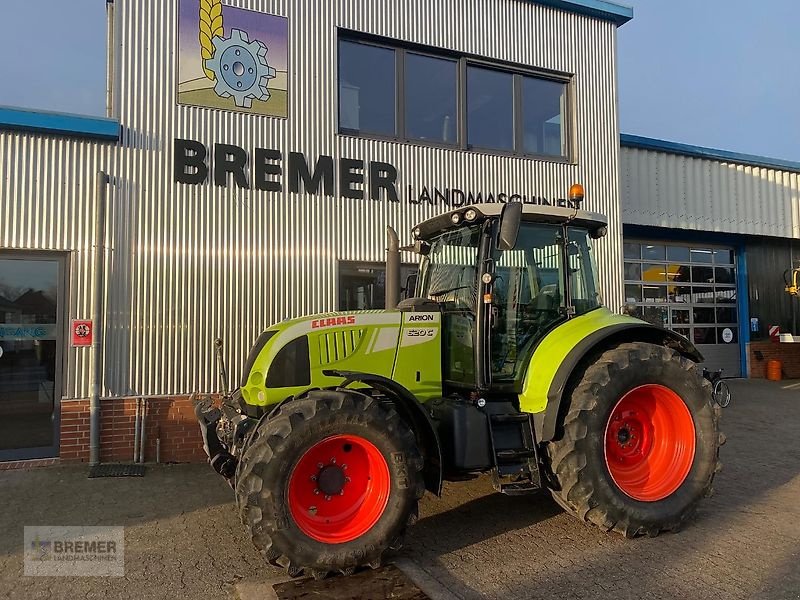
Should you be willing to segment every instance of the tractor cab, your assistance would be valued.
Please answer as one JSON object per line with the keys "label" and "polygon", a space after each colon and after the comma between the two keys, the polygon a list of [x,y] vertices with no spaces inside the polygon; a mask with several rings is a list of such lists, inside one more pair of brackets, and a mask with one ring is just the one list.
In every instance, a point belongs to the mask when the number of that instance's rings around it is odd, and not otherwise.
{"label": "tractor cab", "polygon": [[591,242],[606,233],[606,221],[603,216],[576,209],[522,204],[481,204],[448,212],[424,222],[414,229],[415,248],[421,255],[415,298],[401,302],[400,310],[429,310],[435,306],[443,315],[443,384],[446,391],[471,390],[521,393],[526,369],[536,344],[551,330],[573,317],[584,314],[601,306]]}

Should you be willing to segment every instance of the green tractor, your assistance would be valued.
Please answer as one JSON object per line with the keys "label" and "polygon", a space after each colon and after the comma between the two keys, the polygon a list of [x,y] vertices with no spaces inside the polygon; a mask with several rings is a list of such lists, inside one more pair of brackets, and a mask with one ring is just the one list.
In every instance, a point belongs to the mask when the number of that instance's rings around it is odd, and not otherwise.
{"label": "green tractor", "polygon": [[418,502],[426,490],[440,496],[443,480],[459,481],[489,473],[498,492],[514,495],[549,491],[562,508],[583,520],[630,537],[679,529],[711,489],[722,437],[708,382],[698,373],[699,352],[682,336],[601,306],[592,243],[607,232],[605,217],[577,209],[513,203],[470,205],[427,220],[413,229],[413,250],[421,256],[414,294],[399,303],[399,243],[390,229],[386,283],[387,310],[331,313],[293,319],[271,326],[259,336],[246,361],[239,387],[215,408],[208,397],[195,405],[210,463],[234,487],[241,518],[264,558],[295,576],[304,573],[318,577],[380,564],[386,551],[399,548],[406,528],[418,518]]}

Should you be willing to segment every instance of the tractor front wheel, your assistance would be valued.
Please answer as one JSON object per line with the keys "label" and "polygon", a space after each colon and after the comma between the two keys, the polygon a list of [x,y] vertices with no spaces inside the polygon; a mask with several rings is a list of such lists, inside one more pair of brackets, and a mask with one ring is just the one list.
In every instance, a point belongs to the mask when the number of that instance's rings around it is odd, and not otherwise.
{"label": "tractor front wheel", "polygon": [[719,469],[719,447],[724,438],[719,431],[719,409],[712,400],[710,385],[697,371],[695,363],[664,347],[645,343],[627,343],[606,351],[586,369],[571,389],[571,399],[559,439],[549,443],[547,449],[554,481],[553,496],[560,505],[580,518],[607,530],[615,530],[628,537],[646,534],[653,536],[662,531],[678,529],[693,514],[699,501],[710,493],[714,475]]}
{"label": "tractor front wheel", "polygon": [[356,390],[314,390],[283,405],[254,432],[238,468],[236,491],[242,521],[247,527],[256,546],[271,564],[282,566],[293,576],[305,573],[320,578],[331,572],[350,573],[361,565],[379,566],[385,550],[399,548],[406,525],[417,519],[418,501],[425,491],[422,476],[423,463],[413,433],[396,412],[372,397]]}

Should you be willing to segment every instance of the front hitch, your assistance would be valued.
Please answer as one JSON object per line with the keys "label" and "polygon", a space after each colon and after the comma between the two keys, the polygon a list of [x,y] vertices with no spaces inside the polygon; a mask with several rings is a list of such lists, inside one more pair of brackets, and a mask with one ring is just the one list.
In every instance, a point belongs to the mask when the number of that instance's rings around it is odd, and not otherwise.
{"label": "front hitch", "polygon": [[191,399],[194,405],[194,411],[199,423],[203,440],[203,448],[209,459],[210,464],[215,471],[230,481],[234,477],[238,461],[225,447],[218,438],[217,427],[223,415],[223,411],[213,405],[213,399],[209,396],[203,396],[198,399],[196,394],[192,394]]}

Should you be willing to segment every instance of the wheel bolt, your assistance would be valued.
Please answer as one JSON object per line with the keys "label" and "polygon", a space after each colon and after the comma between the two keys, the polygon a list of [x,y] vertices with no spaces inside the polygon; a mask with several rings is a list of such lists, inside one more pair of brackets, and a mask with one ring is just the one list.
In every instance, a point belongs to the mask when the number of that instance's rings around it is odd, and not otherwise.
{"label": "wheel bolt", "polygon": [[347,469],[347,465],[343,463],[341,466],[342,471]]}
{"label": "wheel bolt", "polygon": [[345,482],[348,483],[352,480],[348,477],[345,477]]}
{"label": "wheel bolt", "polygon": [[344,494],[344,489],[342,489],[339,493],[340,496],[343,496]]}
{"label": "wheel bolt", "polygon": [[320,493],[320,490],[317,488],[314,489],[314,494],[317,495],[321,494]]}
{"label": "wheel bolt", "polygon": [[327,501],[330,501],[331,500],[331,496],[329,495],[325,495],[324,499]]}
{"label": "wheel bolt", "polygon": [[308,510],[311,515],[316,515],[317,511],[317,507],[315,506],[311,506]]}
{"label": "wheel bolt", "polygon": [[312,475],[310,478],[311,481],[317,481],[317,477],[316,475]]}
{"label": "wheel bolt", "polygon": [[318,469],[320,469],[320,470],[324,467],[323,462],[322,464],[321,462],[317,464]]}
{"label": "wheel bolt", "polygon": [[330,459],[330,463],[332,464],[336,464],[336,460],[335,457],[333,457]]}

